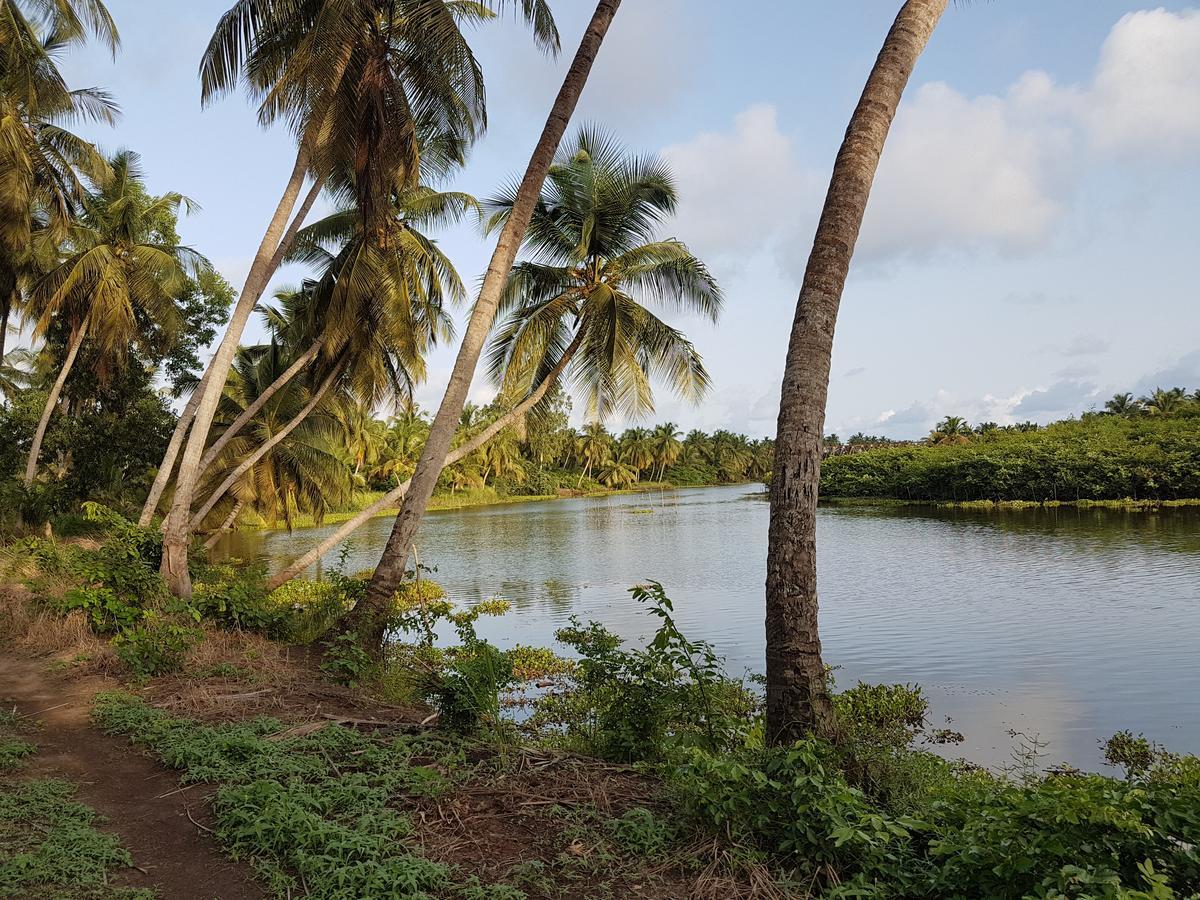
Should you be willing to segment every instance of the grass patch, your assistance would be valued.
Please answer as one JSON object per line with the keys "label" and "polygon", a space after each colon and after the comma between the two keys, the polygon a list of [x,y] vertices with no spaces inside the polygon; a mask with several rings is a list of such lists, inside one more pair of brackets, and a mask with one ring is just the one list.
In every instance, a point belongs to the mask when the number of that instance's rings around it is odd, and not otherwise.
{"label": "grass patch", "polygon": [[466,900],[514,900],[524,895],[512,887],[487,885],[421,853],[405,806],[451,789],[454,773],[470,771],[462,745],[434,736],[375,738],[335,724],[291,737],[281,722],[267,718],[236,724],[207,725],[171,717],[126,694],[98,694],[93,718],[104,730],[127,736],[154,752],[164,763],[181,771],[184,782],[213,782],[221,785],[214,802],[218,836],[234,857],[250,859],[271,889],[280,896],[298,895],[343,900],[358,898],[462,898]]}

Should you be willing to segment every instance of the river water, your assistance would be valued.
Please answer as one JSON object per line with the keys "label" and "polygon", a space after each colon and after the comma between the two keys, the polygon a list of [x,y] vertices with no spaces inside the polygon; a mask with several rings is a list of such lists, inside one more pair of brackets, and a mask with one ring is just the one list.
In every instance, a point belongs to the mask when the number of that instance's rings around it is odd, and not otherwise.
{"label": "river water", "polygon": [[[1200,752],[1200,509],[1176,509],[1157,512],[1060,509],[995,512],[874,508],[822,508],[818,524],[821,626],[826,658],[842,687],[859,681],[920,683],[931,702],[933,722],[963,732],[968,740],[951,751],[985,765],[1003,765],[1022,733],[1046,742],[1044,764],[1063,762],[1094,769],[1101,765],[1098,740],[1127,728],[1181,751]],[[502,619],[484,619],[478,631],[499,644],[552,645],[554,631],[573,615],[598,621],[632,641],[651,634],[653,623],[627,593],[631,584],[659,580],[673,599],[683,632],[713,642],[732,673],[763,671],[763,584],[768,512],[761,486],[734,486],[485,507],[428,514],[418,539],[419,554],[452,598],[467,604],[495,596],[511,600],[514,609]],[[243,559],[281,560],[296,556],[330,529],[239,534],[218,549]],[[373,567],[392,525],[390,517],[370,521],[349,541],[346,572]]]}

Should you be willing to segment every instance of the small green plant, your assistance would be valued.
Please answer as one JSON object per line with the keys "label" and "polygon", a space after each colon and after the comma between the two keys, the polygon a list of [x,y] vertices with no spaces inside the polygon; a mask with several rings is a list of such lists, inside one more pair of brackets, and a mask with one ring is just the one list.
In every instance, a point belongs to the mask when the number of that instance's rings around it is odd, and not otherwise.
{"label": "small green plant", "polygon": [[149,677],[171,673],[181,669],[188,652],[203,636],[203,632],[193,626],[186,625],[151,615],[144,622],[119,634],[113,642],[118,658],[138,677]]}
{"label": "small green plant", "polygon": [[350,686],[357,686],[369,675],[374,666],[374,662],[369,654],[361,647],[356,634],[351,631],[336,635],[326,646],[324,659],[319,668],[337,682]]}
{"label": "small green plant", "polygon": [[265,570],[262,566],[244,567],[219,566],[205,571],[202,580],[195,582],[192,603],[204,618],[226,628],[255,631],[266,634],[275,634],[288,612],[268,597],[265,586]]}
{"label": "small green plant", "polygon": [[37,749],[36,745],[17,738],[8,738],[0,736],[0,775],[19,767],[24,759],[36,753]]}
{"label": "small green plant", "polygon": [[60,610],[65,613],[75,610],[82,610],[86,616],[93,630],[100,634],[116,633],[134,627],[144,616],[144,608],[126,602],[110,588],[100,585],[75,588],[67,592],[60,605]]}

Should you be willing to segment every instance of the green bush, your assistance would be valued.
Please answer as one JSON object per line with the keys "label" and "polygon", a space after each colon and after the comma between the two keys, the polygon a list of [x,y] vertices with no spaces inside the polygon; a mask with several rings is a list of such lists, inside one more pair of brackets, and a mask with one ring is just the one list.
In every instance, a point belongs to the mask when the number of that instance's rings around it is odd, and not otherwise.
{"label": "green bush", "polygon": [[142,607],[127,603],[110,588],[103,586],[87,586],[73,589],[67,592],[58,608],[63,612],[80,610],[85,613],[93,630],[100,634],[116,633],[135,626],[142,618],[145,612]]}
{"label": "green bush", "polygon": [[114,639],[113,644],[118,657],[138,676],[145,677],[167,674],[181,669],[187,654],[204,635],[199,629],[153,616],[148,616],[144,623],[125,630]]}
{"label": "green bush", "polygon": [[266,634],[277,634],[289,612],[267,595],[265,583],[265,570],[261,567],[237,568],[230,566],[209,568],[194,585],[192,603],[204,619],[226,628],[255,631]]}

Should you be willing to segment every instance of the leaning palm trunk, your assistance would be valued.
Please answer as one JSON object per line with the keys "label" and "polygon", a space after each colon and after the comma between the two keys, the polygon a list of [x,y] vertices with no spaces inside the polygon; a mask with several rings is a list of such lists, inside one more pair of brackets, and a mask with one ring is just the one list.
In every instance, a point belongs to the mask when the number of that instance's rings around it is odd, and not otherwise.
{"label": "leaning palm trunk", "polygon": [[37,471],[38,459],[48,425],[66,380],[73,366],[87,331],[87,321],[72,335],[68,348],[67,354],[48,396],[30,448],[23,479],[23,485],[27,489],[32,485]]}
{"label": "leaning palm trunk", "polygon": [[[174,465],[205,390],[212,369],[211,365],[205,371],[201,380],[181,414],[139,519],[139,526],[146,527],[150,525],[159,502],[174,469]],[[272,273],[279,267],[297,232],[321,192],[323,181],[315,180],[306,197],[284,236],[271,260],[270,269]],[[223,447],[245,424],[240,419],[226,431],[218,442]],[[207,469],[219,450],[210,449],[200,463],[201,474]],[[273,384],[261,398],[263,403],[282,385]]]}
{"label": "leaning palm trunk", "polygon": [[299,426],[318,406],[345,368],[344,364],[336,367],[326,378],[304,407],[282,428],[262,444],[231,472],[190,520],[187,530],[195,531],[215,505],[238,480]]}
{"label": "leaning palm trunk", "polygon": [[[558,361],[535,390],[513,408],[445,457],[443,466],[451,465],[473,453],[506,428],[518,422],[541,400],[557,381],[582,343],[582,332],[580,332]],[[319,544],[270,579],[268,589],[273,590],[295,577],[337,546],[365,522],[406,496],[411,484],[410,478],[397,486],[349,520]]]}
{"label": "leaning palm trunk", "polygon": [[306,177],[309,165],[309,153],[302,141],[291,176],[261,242],[225,334],[209,366],[210,377],[203,387],[180,463],[172,506],[163,527],[164,536],[161,572],[171,591],[178,597],[190,598],[191,584],[187,566],[190,513],[193,496],[201,471],[200,465],[210,427],[242,334],[252,312],[283,255],[280,251],[286,236],[299,227],[299,215],[289,228],[288,222]]}
{"label": "leaning palm trunk", "polygon": [[276,393],[290,382],[318,353],[323,342],[319,338],[264,390],[230,425],[209,448],[202,459],[200,466],[202,475],[208,470],[224,448],[254,417]]}
{"label": "leaning palm trunk", "polygon": [[910,74],[946,7],[948,0],[908,0],[900,10],[871,72],[840,148],[800,291],[785,365],[771,485],[766,592],[766,688],[767,740],[786,745],[808,733],[833,735],[836,729],[819,639],[816,570],[816,517],[823,431],[834,329],[840,301],[872,183],[890,126]]}
{"label": "leaning palm trunk", "polygon": [[243,500],[237,500],[226,519],[218,529],[205,541],[204,546],[205,550],[211,550],[225,533],[231,530],[245,504]]}
{"label": "leaning palm trunk", "polygon": [[209,377],[209,370],[206,370],[181,413],[139,517],[138,525],[144,529],[150,525],[159,502],[173,472],[175,463]]}
{"label": "leaning palm trunk", "polygon": [[497,242],[442,401],[416,467],[409,490],[364,599],[353,611],[349,626],[368,650],[377,651],[382,646],[385,619],[391,598],[403,578],[409,550],[447,457],[480,355],[492,325],[501,296],[538,199],[542,185],[602,43],[621,0],[599,0],[563,82],[520,185],[511,212]]}

